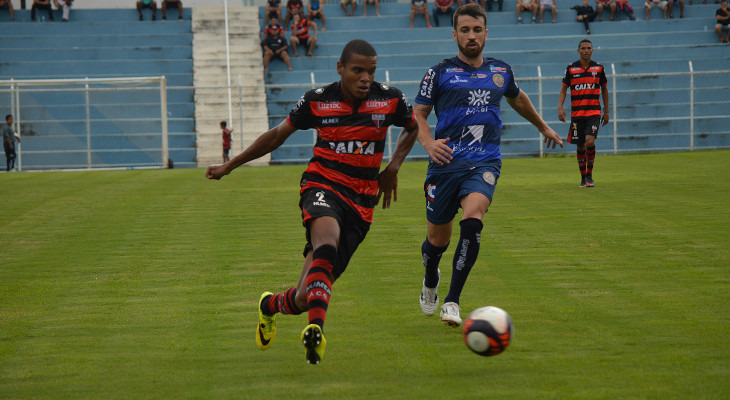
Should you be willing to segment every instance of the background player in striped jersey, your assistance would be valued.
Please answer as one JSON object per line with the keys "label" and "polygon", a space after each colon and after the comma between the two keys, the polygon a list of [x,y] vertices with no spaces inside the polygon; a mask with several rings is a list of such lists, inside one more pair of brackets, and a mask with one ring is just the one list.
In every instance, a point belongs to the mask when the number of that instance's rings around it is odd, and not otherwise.
{"label": "background player in striped jersey", "polygon": [[[594,183],[592,174],[596,155],[595,141],[599,130],[599,125],[606,125],[609,121],[609,110],[607,81],[603,66],[591,59],[593,51],[592,42],[585,38],[579,43],[578,50],[581,59],[569,65],[566,69],[559,96],[558,109],[558,117],[560,121],[566,122],[566,114],[563,107],[568,88],[571,90],[571,123],[567,142],[577,144],[577,159],[581,176],[581,182],[580,187],[593,187]],[[603,115],[601,112],[600,97],[603,101]]]}
{"label": "background player in striped jersey", "polygon": [[[419,127],[418,139],[430,157],[427,175],[424,185],[426,199],[427,237],[421,248],[425,274],[420,299],[421,308],[425,315],[433,315],[438,307],[439,261],[449,245],[454,220],[459,208],[463,209],[459,241],[453,258],[451,284],[440,313],[441,322],[455,327],[461,325],[459,305],[461,292],[479,253],[482,220],[490,205],[501,168],[500,146],[502,122],[500,116],[500,104],[503,97],[520,116],[529,121],[543,135],[548,146],[563,145],[562,140],[545,122],[537,112],[526,94],[517,87],[511,68],[506,62],[492,58],[484,58],[482,52],[487,38],[486,13],[480,6],[470,3],[459,7],[453,17],[453,38],[458,46],[458,56],[448,59],[430,68],[423,79],[416,99],[415,112]],[[427,118],[434,107],[438,121],[433,138]]]}
{"label": "background player in striped jersey", "polygon": [[[383,195],[383,209],[397,199],[397,172],[415,142],[418,128],[412,108],[400,90],[373,81],[378,59],[375,49],[364,40],[352,40],[345,46],[336,67],[341,81],[305,93],[284,121],[258,138],[243,152],[226,164],[210,166],[205,173],[208,179],[220,179],[237,167],[271,152],[283,144],[286,139],[298,129],[317,129],[317,137],[312,158],[301,179],[300,200],[303,222],[306,229],[305,263],[297,286],[278,294],[264,291],[259,300],[256,340],[260,349],[266,350],[276,336],[276,313],[299,314],[307,310],[309,323],[301,334],[307,363],[318,364],[324,353],[326,342],[322,331],[333,283],[344,271],[351,257],[369,230],[375,206]],[[380,172],[388,125],[404,127],[388,165]]]}

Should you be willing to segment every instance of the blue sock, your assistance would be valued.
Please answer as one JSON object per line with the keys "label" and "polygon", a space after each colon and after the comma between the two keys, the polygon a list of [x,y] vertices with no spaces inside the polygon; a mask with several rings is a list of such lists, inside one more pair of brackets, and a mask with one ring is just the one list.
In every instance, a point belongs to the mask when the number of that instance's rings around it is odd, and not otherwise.
{"label": "blue sock", "polygon": [[460,221],[461,231],[457,249],[455,251],[453,263],[452,275],[449,292],[444,301],[445,302],[453,302],[459,304],[460,295],[471,269],[475,263],[478,256],[480,245],[480,238],[483,225],[479,219],[474,218],[471,218]]}
{"label": "blue sock", "polygon": [[439,283],[438,268],[442,255],[448,247],[448,243],[445,247],[439,247],[433,246],[427,239],[423,242],[421,250],[422,250],[423,264],[425,268],[425,283],[426,287],[433,288]]}

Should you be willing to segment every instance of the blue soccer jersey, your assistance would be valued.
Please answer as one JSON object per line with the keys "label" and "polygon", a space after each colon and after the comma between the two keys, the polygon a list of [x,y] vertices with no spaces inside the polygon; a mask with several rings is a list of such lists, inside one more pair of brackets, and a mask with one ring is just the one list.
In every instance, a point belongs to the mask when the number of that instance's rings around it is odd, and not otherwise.
{"label": "blue soccer jersey", "polygon": [[474,68],[455,57],[443,61],[429,69],[422,80],[415,103],[433,106],[438,120],[435,131],[435,139],[451,138],[447,145],[454,149],[453,158],[450,164],[439,165],[429,162],[429,174],[457,170],[468,169],[488,161],[501,160],[500,145],[502,122],[500,115],[500,103],[503,96],[515,99],[520,93],[510,66],[501,60],[486,57],[483,64],[478,68]]}

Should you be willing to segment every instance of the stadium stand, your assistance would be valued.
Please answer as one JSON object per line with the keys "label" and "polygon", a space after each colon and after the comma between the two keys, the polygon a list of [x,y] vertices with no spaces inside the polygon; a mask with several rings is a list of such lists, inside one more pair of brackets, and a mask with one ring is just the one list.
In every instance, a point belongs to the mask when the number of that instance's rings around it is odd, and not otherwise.
{"label": "stadium stand", "polygon": [[[643,3],[632,1],[638,20],[594,22],[591,26],[592,35],[586,36],[582,24],[576,22],[572,2],[558,2],[559,11],[556,24],[517,24],[513,6],[506,2],[502,12],[489,12],[488,17],[489,36],[485,50],[485,56],[502,59],[511,64],[521,86],[538,108],[538,65],[543,79],[543,116],[557,132],[568,128],[557,120],[557,100],[560,82],[566,65],[578,58],[576,51],[578,42],[588,36],[594,42],[594,59],[604,64],[609,72],[613,63],[617,74],[646,74],[690,71],[688,61],[692,60],[694,71],[730,70],[730,46],[719,45],[713,31],[715,4],[685,6],[685,18],[643,20]],[[286,70],[282,63],[273,63],[266,77],[270,127],[280,122],[304,90],[339,79],[334,68],[343,44],[354,38],[367,39],[378,49],[379,59],[376,80],[385,82],[388,78],[413,101],[417,92],[419,82],[428,67],[456,54],[449,27],[426,29],[425,21],[417,19],[415,28],[409,29],[409,3],[382,3],[380,9],[382,17],[346,17],[337,4],[326,4],[327,31],[319,34],[315,57],[292,58],[293,73]],[[618,131],[638,134],[621,139],[628,143],[624,148],[652,150],[687,147],[686,138],[672,138],[672,133],[686,131],[690,118],[671,118],[686,112],[688,102],[687,75],[629,77],[617,81]],[[703,133],[706,147],[729,147],[730,99],[727,81],[720,83],[717,75],[695,75],[693,84],[701,89],[696,92],[694,101],[702,104],[696,108],[694,130]],[[527,123],[508,107],[503,107],[503,152],[507,155],[533,155],[537,153],[537,132],[525,128]],[[271,156],[273,162],[301,161],[309,158],[312,136],[309,132],[298,132]],[[425,152],[416,144],[409,158],[425,158]],[[643,133],[658,133],[657,137],[647,139]],[[598,148],[609,149],[608,144],[600,143]],[[609,135],[601,135],[600,140],[609,141]],[[430,122],[436,124],[432,114]]]}
{"label": "stadium stand", "polygon": [[[15,10],[15,22],[10,23],[7,13],[0,13],[0,25],[3,33],[0,48],[3,55],[0,65],[0,80],[140,77],[165,75],[167,81],[169,149],[169,155],[176,167],[196,167],[196,142],[194,122],[192,40],[190,10],[185,8],[184,21],[173,20],[165,22],[138,21],[137,11],[131,6],[127,9],[73,9],[71,22],[30,22],[30,10]],[[82,95],[36,97],[37,107],[52,116],[59,122],[53,127],[71,132],[85,131],[79,116],[68,112],[68,105],[73,103],[84,104]],[[37,136],[25,137],[24,148],[55,149],[63,148],[64,144],[44,136],[42,130],[36,130]],[[105,164],[116,165],[125,157],[136,157],[140,159],[122,160],[132,164],[144,164],[148,161],[143,153],[121,153],[107,152]],[[137,104],[141,116],[147,102],[155,102],[159,110],[159,94],[154,93],[154,99],[142,97],[112,100],[108,106],[113,107],[115,101]],[[113,149],[123,140],[120,135],[109,135],[93,145],[101,149]],[[93,128],[113,132],[135,132],[135,126],[105,126],[110,122],[98,121]],[[63,163],[46,157],[44,161],[49,165]]]}

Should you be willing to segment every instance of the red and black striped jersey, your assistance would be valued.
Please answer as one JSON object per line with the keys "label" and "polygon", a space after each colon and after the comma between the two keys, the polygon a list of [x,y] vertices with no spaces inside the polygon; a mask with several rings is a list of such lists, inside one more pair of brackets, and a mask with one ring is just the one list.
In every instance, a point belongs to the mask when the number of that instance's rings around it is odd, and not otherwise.
{"label": "red and black striped jersey", "polygon": [[231,136],[232,130],[230,130],[223,128],[222,131],[223,145],[223,149],[231,149]]}
{"label": "red and black striped jersey", "polygon": [[366,100],[354,104],[344,99],[341,93],[340,81],[324,87],[308,91],[301,97],[288,116],[287,121],[297,129],[316,129],[317,135],[312,158],[302,177],[301,184],[301,191],[314,187],[328,189],[337,194],[359,214],[364,221],[372,222],[374,208],[377,198],[379,172],[385,146],[388,126],[392,125],[405,127],[415,120],[413,109],[400,90],[373,81]]}
{"label": "red and black striped jersey", "polygon": [[571,117],[587,117],[601,115],[600,96],[601,98],[601,87],[607,85],[607,80],[603,66],[592,60],[586,69],[581,66],[580,61],[576,61],[568,66],[566,69],[562,84],[570,89],[571,101]]}

